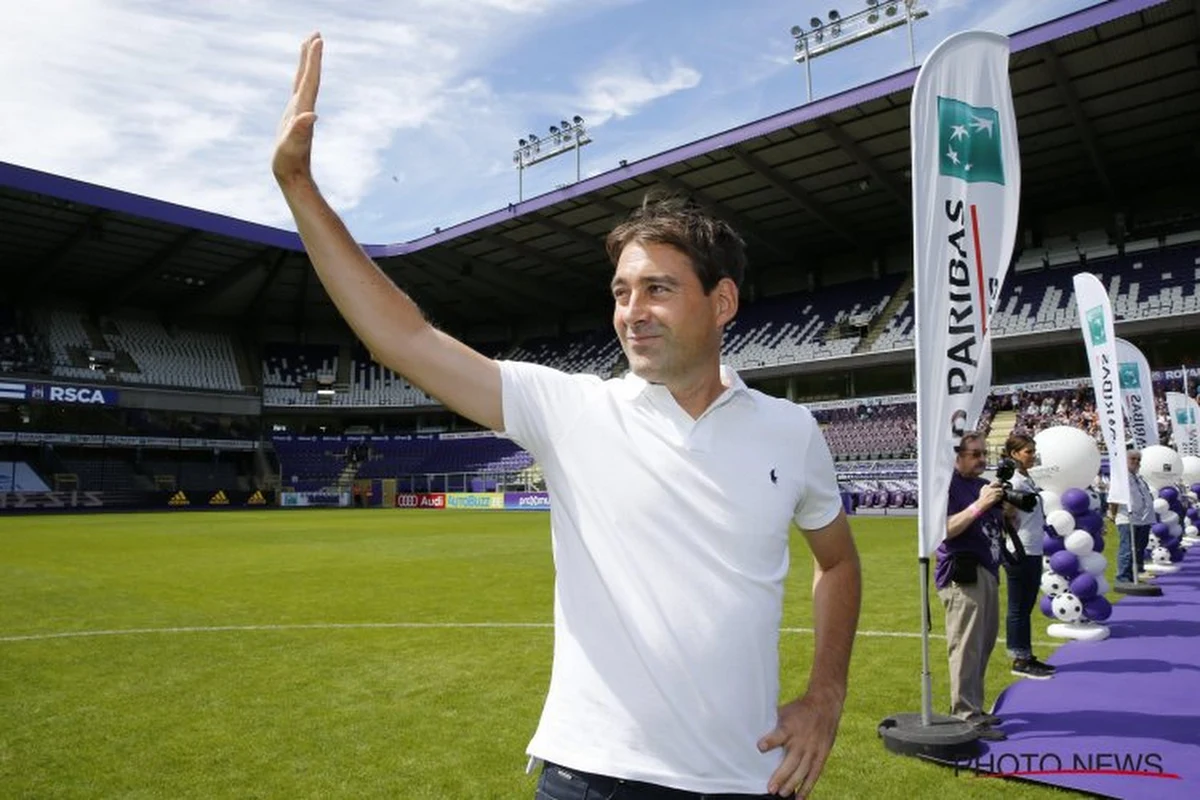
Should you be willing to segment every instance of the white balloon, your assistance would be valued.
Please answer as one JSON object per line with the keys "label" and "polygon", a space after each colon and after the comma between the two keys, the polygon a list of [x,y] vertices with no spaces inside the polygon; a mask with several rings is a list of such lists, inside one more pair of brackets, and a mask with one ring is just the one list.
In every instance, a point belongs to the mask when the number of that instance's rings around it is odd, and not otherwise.
{"label": "white balloon", "polygon": [[1171,448],[1161,445],[1153,445],[1143,449],[1140,473],[1151,488],[1156,492],[1166,486],[1172,485],[1182,476],[1183,466],[1181,457]]}
{"label": "white balloon", "polygon": [[1162,515],[1168,512],[1170,508],[1170,503],[1164,498],[1160,497],[1153,500],[1153,506],[1154,510],[1157,514]]}
{"label": "white balloon", "polygon": [[1182,527],[1177,520],[1168,523],[1169,528],[1169,532],[1173,538],[1182,535]]}
{"label": "white balloon", "polygon": [[1064,622],[1076,622],[1081,618],[1083,610],[1081,601],[1073,594],[1069,592],[1065,592],[1053,598],[1052,603],[1052,609],[1056,618]]}
{"label": "white balloon", "polygon": [[1064,544],[1066,549],[1078,556],[1082,557],[1092,552],[1094,545],[1094,540],[1091,534],[1084,530],[1075,530],[1066,536]]}
{"label": "white balloon", "polygon": [[1097,593],[1100,595],[1104,595],[1108,593],[1111,588],[1106,578],[1102,575],[1096,575],[1095,577],[1097,584]]}
{"label": "white balloon", "polygon": [[1030,468],[1029,473],[1039,486],[1052,490],[1060,495],[1070,488],[1089,486],[1095,478],[1099,470],[1101,460],[1096,440],[1080,429],[1068,426],[1053,426],[1040,432],[1034,437],[1041,464]]}
{"label": "white balloon", "polygon": [[1107,565],[1107,560],[1104,555],[1093,551],[1086,554],[1080,557],[1080,566],[1081,570],[1095,576],[1101,575],[1105,572]]}
{"label": "white balloon", "polygon": [[1046,555],[1043,555],[1042,563],[1043,573],[1052,571],[1050,564],[1050,556]]}
{"label": "white balloon", "polygon": [[1071,513],[1063,509],[1059,509],[1046,514],[1046,521],[1060,536],[1065,537],[1075,530],[1075,519]]}
{"label": "white balloon", "polygon": [[1182,469],[1183,483],[1189,486],[1200,481],[1200,456],[1192,456],[1190,455],[1181,457]]}
{"label": "white balloon", "polygon": [[1158,547],[1160,544],[1160,540],[1157,534],[1149,533],[1147,541],[1147,547],[1150,549]]}
{"label": "white balloon", "polygon": [[1190,524],[1184,529],[1185,534],[1188,536],[1194,537],[1200,534],[1200,528],[1198,528],[1194,525]]}
{"label": "white balloon", "polygon": [[1047,489],[1043,489],[1040,493],[1044,513],[1048,516],[1052,512],[1062,509],[1060,493]]}
{"label": "white balloon", "polygon": [[1041,589],[1044,594],[1053,598],[1067,591],[1069,587],[1069,583],[1063,576],[1051,571],[1048,571],[1042,574],[1041,585]]}
{"label": "white balloon", "polygon": [[1171,555],[1169,550],[1166,547],[1158,546],[1153,548],[1151,555],[1151,559],[1157,564],[1167,565],[1171,563]]}

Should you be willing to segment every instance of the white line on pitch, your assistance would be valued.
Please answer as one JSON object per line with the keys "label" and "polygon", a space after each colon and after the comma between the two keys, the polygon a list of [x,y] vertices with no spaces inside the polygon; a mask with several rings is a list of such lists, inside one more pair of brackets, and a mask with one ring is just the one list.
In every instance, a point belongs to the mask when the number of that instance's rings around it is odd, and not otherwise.
{"label": "white line on pitch", "polygon": [[[332,623],[201,626],[99,630],[85,630],[0,636],[0,643],[60,639],[159,634],[322,630],[389,629],[552,629],[552,623],[523,622],[382,622],[378,623]],[[920,632],[896,631],[871,631],[859,630],[856,635],[864,637],[920,639]],[[812,634],[814,629],[807,627],[783,627],[780,632],[791,634]],[[946,636],[932,633],[929,638],[942,640]],[[1062,642],[1039,642],[1034,644],[1043,645],[1061,644]]]}

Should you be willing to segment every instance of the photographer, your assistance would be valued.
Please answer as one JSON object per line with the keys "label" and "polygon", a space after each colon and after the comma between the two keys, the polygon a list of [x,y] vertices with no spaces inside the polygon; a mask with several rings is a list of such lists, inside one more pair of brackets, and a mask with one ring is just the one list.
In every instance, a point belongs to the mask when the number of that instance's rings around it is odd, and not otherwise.
{"label": "photographer", "polygon": [[1038,660],[1031,650],[1031,616],[1037,601],[1041,579],[1045,518],[1038,494],[1039,489],[1027,472],[1036,462],[1036,444],[1030,436],[1012,433],[1004,445],[1004,456],[997,470],[997,477],[1008,489],[1003,507],[1006,519],[1015,530],[1025,553],[1004,560],[1007,583],[1006,643],[1008,655],[1013,658],[1012,675],[1043,680],[1053,677],[1055,668]]}
{"label": "photographer", "polygon": [[1003,516],[999,506],[1005,491],[1000,482],[989,483],[980,477],[986,467],[985,441],[981,433],[964,434],[956,448],[955,470],[949,483],[946,537],[936,551],[935,585],[945,610],[952,715],[976,725],[981,740],[1001,741],[1007,736],[996,727],[1001,719],[984,711],[984,692],[986,668],[997,638],[999,625],[998,574],[1003,533]]}

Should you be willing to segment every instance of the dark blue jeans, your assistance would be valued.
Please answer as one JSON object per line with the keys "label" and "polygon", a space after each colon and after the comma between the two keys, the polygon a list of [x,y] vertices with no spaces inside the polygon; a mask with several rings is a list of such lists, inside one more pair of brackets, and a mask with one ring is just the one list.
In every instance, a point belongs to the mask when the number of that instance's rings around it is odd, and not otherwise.
{"label": "dark blue jeans", "polygon": [[1015,659],[1028,658],[1032,656],[1031,641],[1031,615],[1036,604],[1040,586],[1042,570],[1042,555],[1026,555],[1015,565],[1004,562],[1007,584],[1006,648],[1009,656]]}
{"label": "dark blue jeans", "polygon": [[634,781],[627,781],[583,772],[552,764],[546,763],[537,785],[535,800],[774,800],[778,795],[714,794],[703,794]]}
{"label": "dark blue jeans", "polygon": [[1130,583],[1133,579],[1134,562],[1136,561],[1136,569],[1139,573],[1143,570],[1144,554],[1147,547],[1150,530],[1150,525],[1140,525],[1121,524],[1117,525],[1119,535],[1119,542],[1117,572],[1114,580],[1119,582]]}

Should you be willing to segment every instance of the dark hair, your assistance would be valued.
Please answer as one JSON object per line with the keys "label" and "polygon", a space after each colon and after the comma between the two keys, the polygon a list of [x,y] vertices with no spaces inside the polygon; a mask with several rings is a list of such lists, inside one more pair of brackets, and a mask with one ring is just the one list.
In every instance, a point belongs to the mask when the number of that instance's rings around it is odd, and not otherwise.
{"label": "dark hair", "polygon": [[962,451],[967,443],[971,441],[975,441],[986,442],[984,434],[978,431],[968,431],[961,436],[959,443],[954,449],[957,454]]}
{"label": "dark hair", "polygon": [[1025,434],[1019,433],[1013,433],[1006,440],[1003,450],[1004,454],[1011,455],[1030,446],[1036,446],[1035,440],[1031,437]]}
{"label": "dark hair", "polygon": [[728,223],[714,216],[692,200],[678,195],[665,195],[652,192],[646,195],[641,205],[611,231],[606,240],[606,249],[612,265],[616,266],[625,247],[634,241],[672,246],[688,256],[705,293],[709,294],[723,278],[729,278],[740,288],[746,269],[745,243]]}

